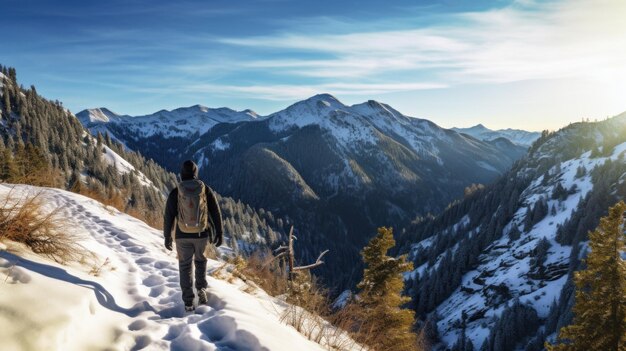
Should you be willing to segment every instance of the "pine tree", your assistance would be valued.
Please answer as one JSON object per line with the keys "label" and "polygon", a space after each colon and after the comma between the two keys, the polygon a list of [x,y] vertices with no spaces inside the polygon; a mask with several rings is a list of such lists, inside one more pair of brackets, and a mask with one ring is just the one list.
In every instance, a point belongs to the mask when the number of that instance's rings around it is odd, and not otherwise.
{"label": "pine tree", "polygon": [[370,341],[369,346],[376,350],[415,350],[417,346],[417,336],[412,330],[414,322],[414,316],[411,310],[400,308],[411,299],[402,296],[403,284],[403,273],[413,270],[412,262],[406,262],[406,256],[395,258],[386,255],[389,250],[396,245],[391,228],[378,228],[378,233],[362,251],[362,256],[367,267],[364,271],[363,279],[357,286],[361,290],[360,297],[364,312],[362,319],[362,329]]}
{"label": "pine tree", "polygon": [[69,181],[68,187],[70,191],[77,193],[81,193],[83,190],[82,182],[78,170],[75,170],[72,174],[72,175]]}
{"label": "pine tree", "polygon": [[18,175],[18,169],[11,152],[8,148],[5,148],[2,155],[1,154],[2,161],[0,169],[0,180],[8,182],[13,182]]}
{"label": "pine tree", "polygon": [[4,84],[3,87],[3,105],[4,109],[7,114],[7,116],[9,116],[11,112],[11,105],[9,88],[8,84]]}
{"label": "pine tree", "polygon": [[574,274],[574,281],[577,287],[575,304],[573,308],[574,316],[573,324],[561,329],[558,343],[554,345],[546,343],[546,348],[550,351],[562,351],[595,350],[618,351],[626,350],[626,263],[621,256],[626,249],[624,230],[624,214],[626,210],[626,204],[622,201],[609,209],[609,215],[601,219],[598,228],[589,234],[590,241],[589,245],[591,250],[585,261],[587,268]]}

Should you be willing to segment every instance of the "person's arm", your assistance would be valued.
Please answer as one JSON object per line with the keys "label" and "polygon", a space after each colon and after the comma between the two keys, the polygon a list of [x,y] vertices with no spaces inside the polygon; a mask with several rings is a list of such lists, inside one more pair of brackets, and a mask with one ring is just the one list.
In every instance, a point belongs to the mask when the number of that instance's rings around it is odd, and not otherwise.
{"label": "person's arm", "polygon": [[217,200],[211,188],[207,186],[206,190],[208,211],[213,223],[215,227],[216,238],[214,239],[214,243],[217,247],[221,245],[223,240],[223,229],[221,211]]}
{"label": "person's arm", "polygon": [[164,237],[165,241],[165,245],[168,250],[172,249],[171,245],[172,243],[172,229],[177,214],[178,198],[178,192],[177,187],[170,192],[167,200],[165,208],[163,228]]}

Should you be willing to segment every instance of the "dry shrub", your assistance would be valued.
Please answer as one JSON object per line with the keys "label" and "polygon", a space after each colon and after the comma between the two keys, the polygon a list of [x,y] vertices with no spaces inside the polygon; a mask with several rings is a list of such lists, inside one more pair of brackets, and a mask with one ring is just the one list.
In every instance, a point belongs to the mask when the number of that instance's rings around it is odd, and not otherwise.
{"label": "dry shrub", "polygon": [[70,232],[66,221],[60,213],[60,208],[50,211],[43,208],[43,201],[41,197],[41,192],[33,195],[29,195],[21,198],[13,195],[11,191],[0,204],[0,238],[25,244],[34,252],[52,259],[61,263],[80,260],[84,250],[77,242],[77,237]]}
{"label": "dry shrub", "polygon": [[22,175],[16,175],[7,180],[11,183],[18,184],[25,184],[42,187],[61,187],[64,181],[61,172],[57,169],[48,170],[39,172],[35,171]]}
{"label": "dry shrub", "polygon": [[263,251],[256,251],[248,258],[246,264],[242,267],[241,272],[251,280],[272,296],[276,296],[284,294],[288,292],[288,282],[285,270],[280,267],[280,262],[275,259],[270,250],[265,250]]}
{"label": "dry shrub", "polygon": [[[340,330],[334,331],[340,335],[329,334],[327,338],[329,345],[338,350],[359,350],[384,351],[374,346],[382,344],[382,340],[388,336],[386,332],[381,332],[380,328],[379,321],[368,321],[368,314],[371,312],[367,309],[352,296],[347,302],[344,307],[333,312],[327,319]],[[427,338],[425,328],[420,328],[417,332],[417,343],[413,349],[417,351],[432,349],[432,345]],[[342,333],[346,333],[351,337],[348,340]]]}
{"label": "dry shrub", "polygon": [[350,305],[343,309],[336,311],[332,309],[328,291],[320,285],[314,277],[307,271],[298,271],[291,283],[287,300],[290,304],[281,317],[282,321],[292,326],[309,339],[323,346],[329,350],[354,350],[363,349],[363,346],[356,343],[350,330],[358,319],[355,309]]}
{"label": "dry shrub", "polygon": [[329,350],[351,350],[360,348],[344,329],[348,327],[352,327],[356,318],[350,314],[351,309],[342,310],[335,313],[332,309],[328,291],[321,286],[309,271],[298,271],[290,282],[287,275],[284,262],[277,260],[270,250],[254,252],[243,265],[236,260],[232,264],[240,268],[233,271],[241,271],[245,277],[255,283],[272,296],[285,296],[289,304],[281,316],[281,321],[292,326],[299,332],[311,340],[324,346]]}
{"label": "dry shrub", "polygon": [[218,253],[219,253],[215,245],[210,244],[208,245],[207,245],[204,252],[204,256],[208,258],[208,259],[217,260],[218,258]]}

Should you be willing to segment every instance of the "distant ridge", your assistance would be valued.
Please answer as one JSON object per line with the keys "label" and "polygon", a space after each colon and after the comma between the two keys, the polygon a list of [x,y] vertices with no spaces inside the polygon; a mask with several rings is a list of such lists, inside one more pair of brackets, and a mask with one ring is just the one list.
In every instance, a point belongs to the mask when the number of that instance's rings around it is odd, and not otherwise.
{"label": "distant ridge", "polygon": [[469,135],[480,140],[487,141],[492,141],[499,138],[505,138],[518,145],[526,147],[530,147],[534,141],[538,139],[541,135],[541,133],[509,128],[505,129],[495,130],[489,129],[482,124],[478,124],[468,128],[452,128],[452,130]]}

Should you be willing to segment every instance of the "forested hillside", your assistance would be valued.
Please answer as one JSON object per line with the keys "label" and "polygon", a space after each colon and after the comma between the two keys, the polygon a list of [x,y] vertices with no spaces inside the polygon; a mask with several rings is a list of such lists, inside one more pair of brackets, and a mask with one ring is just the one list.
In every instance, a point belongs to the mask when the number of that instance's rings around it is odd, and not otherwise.
{"label": "forested hillside", "polygon": [[596,227],[601,216],[606,215],[608,208],[626,195],[626,159],[626,113],[602,122],[572,124],[554,133],[545,132],[531,147],[528,156],[516,163],[511,170],[495,183],[467,194],[465,199],[453,203],[437,217],[419,218],[405,230],[400,239],[400,252],[408,254],[417,270],[406,276],[407,292],[412,298],[411,307],[443,344],[461,350],[469,344],[479,350],[541,350],[546,336],[553,336],[560,327],[571,323],[574,292],[571,273],[581,269],[580,261],[586,254],[587,233]]}
{"label": "forested hillside", "polygon": [[[176,184],[176,174],[164,170],[160,165],[112,140],[109,135],[91,135],[81,124],[79,120],[58,101],[49,101],[38,94],[34,86],[24,88],[18,84],[15,69],[0,66],[0,84],[1,88],[0,113],[0,181],[11,183],[23,183],[69,189],[95,198],[142,219],[156,227],[161,227],[165,197]],[[228,237],[236,239],[227,242],[236,252],[241,246],[247,253],[259,246],[267,246],[281,239],[289,222],[262,209],[256,210],[245,203],[218,195],[224,217],[225,231]]]}

